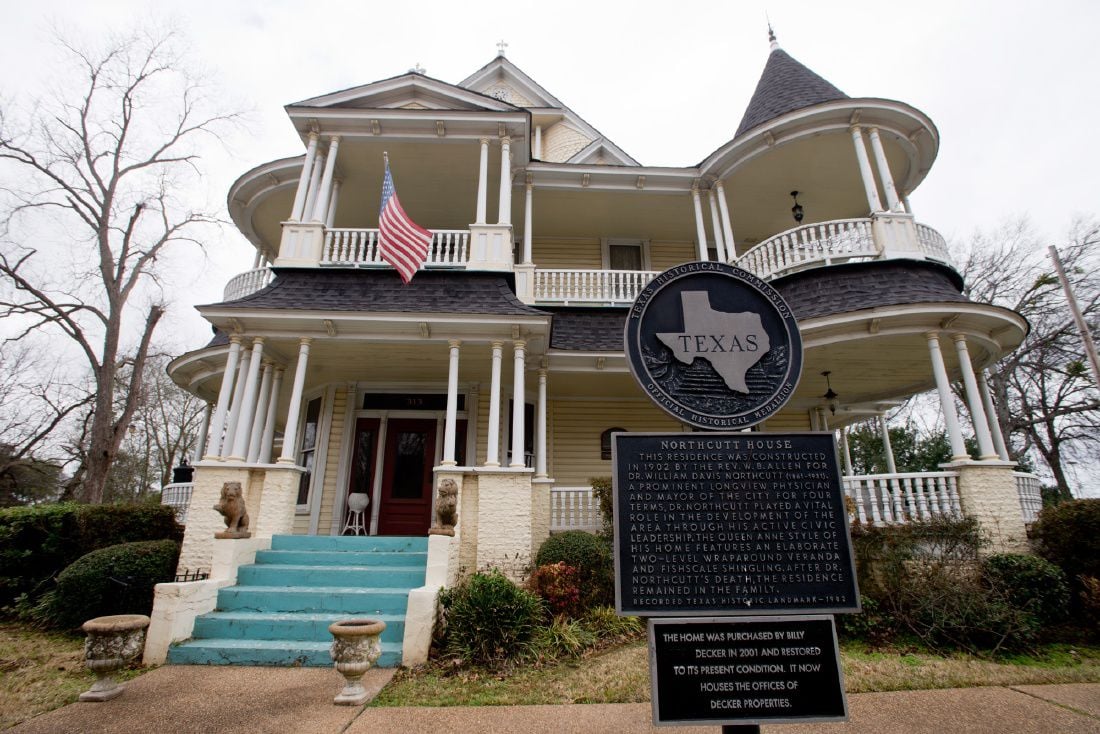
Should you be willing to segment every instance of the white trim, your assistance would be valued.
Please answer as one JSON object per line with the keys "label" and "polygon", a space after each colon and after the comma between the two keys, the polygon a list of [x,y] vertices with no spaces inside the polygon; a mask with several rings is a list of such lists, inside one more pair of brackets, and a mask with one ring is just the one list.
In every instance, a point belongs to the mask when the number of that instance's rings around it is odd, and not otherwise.
{"label": "white trim", "polygon": [[379,518],[380,501],[383,479],[383,469],[388,426],[388,411],[363,411],[367,413],[378,413],[379,421],[377,460],[374,467],[374,474],[372,492],[372,502],[369,535],[377,535]]}
{"label": "white trim", "polygon": [[324,388],[318,431],[319,435],[315,447],[314,467],[310,482],[309,497],[309,511],[310,517],[308,535],[316,535],[319,523],[320,507],[324,489],[324,480],[331,429],[335,405],[336,385],[329,385]]}
{"label": "white trim", "polygon": [[346,387],[347,392],[345,414],[345,423],[342,437],[336,477],[336,483],[331,522],[329,535],[336,535],[340,533],[343,524],[348,482],[353,458],[353,444],[358,415],[357,407],[360,393],[356,383],[348,383]]}

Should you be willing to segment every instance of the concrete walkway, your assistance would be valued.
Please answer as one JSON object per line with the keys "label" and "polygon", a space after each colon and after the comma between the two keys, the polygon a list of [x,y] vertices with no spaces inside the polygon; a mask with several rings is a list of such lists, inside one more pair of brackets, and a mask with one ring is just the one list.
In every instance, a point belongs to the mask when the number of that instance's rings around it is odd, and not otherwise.
{"label": "concrete walkway", "polygon": [[[252,734],[417,734],[424,731],[535,734],[596,734],[626,732],[718,733],[718,726],[654,728],[649,704],[416,708],[335,707],[330,700],[340,690],[342,678],[332,669],[304,669],[195,666],[163,666],[131,680],[124,695],[105,703],[76,703],[35,718],[9,730],[16,734],[233,734],[238,732]],[[849,723],[763,726],[764,734],[957,734],[1095,734],[1100,731],[1100,684],[1037,685],[849,695]],[[379,691],[392,676],[393,670],[371,670],[363,681],[370,690]]]}

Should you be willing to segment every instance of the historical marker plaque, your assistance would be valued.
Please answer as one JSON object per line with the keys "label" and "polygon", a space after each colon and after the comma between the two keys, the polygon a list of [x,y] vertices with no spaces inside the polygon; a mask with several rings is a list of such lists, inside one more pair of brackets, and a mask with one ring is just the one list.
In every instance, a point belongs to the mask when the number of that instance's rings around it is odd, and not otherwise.
{"label": "historical marker plaque", "polygon": [[657,275],[639,294],[626,317],[624,343],[628,365],[641,387],[657,405],[685,423],[709,430],[730,430],[755,425],[780,409],[792,396],[802,371],[802,350],[800,332],[790,308],[778,292],[760,278],[740,269],[718,262],[695,262],[677,266]]}
{"label": "historical marker plaque", "polygon": [[659,619],[650,621],[650,664],[652,684],[653,721],[657,724],[743,724],[842,721],[848,719],[833,620],[827,616],[752,617],[739,620],[705,619]]}
{"label": "historical marker plaque", "polygon": [[776,434],[723,432],[663,434],[630,433],[613,435],[616,604],[619,613],[645,616],[668,615],[746,615],[773,612],[858,612],[859,600],[834,437],[829,433]]}

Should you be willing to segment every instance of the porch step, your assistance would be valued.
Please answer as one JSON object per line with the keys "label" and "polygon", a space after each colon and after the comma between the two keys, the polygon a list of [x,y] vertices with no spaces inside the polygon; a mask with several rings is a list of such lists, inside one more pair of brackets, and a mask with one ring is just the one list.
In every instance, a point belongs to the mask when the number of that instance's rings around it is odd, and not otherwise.
{"label": "porch step", "polygon": [[219,589],[216,610],[196,619],[192,638],[169,649],[168,662],[174,664],[305,666],[331,666],[329,623],[354,616],[384,620],[387,626],[382,635],[382,655],[378,666],[400,665],[409,591],[424,584],[427,555],[427,538],[375,537],[274,536],[271,550],[258,552],[255,564],[239,568],[237,586]]}

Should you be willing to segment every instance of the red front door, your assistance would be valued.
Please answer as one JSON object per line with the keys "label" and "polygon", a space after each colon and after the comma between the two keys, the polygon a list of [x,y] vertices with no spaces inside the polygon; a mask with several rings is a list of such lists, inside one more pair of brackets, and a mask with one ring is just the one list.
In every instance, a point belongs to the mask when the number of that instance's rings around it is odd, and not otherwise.
{"label": "red front door", "polygon": [[426,535],[431,523],[436,433],[437,422],[433,420],[403,419],[390,419],[387,425],[382,487],[380,500],[378,534],[418,536]]}

